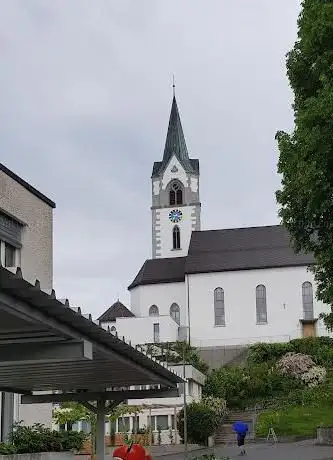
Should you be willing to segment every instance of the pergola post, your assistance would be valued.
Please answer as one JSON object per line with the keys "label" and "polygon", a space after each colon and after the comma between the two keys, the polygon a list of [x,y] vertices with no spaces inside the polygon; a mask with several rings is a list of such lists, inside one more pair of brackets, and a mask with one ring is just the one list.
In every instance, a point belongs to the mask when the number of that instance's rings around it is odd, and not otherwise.
{"label": "pergola post", "polygon": [[1,395],[1,433],[0,440],[3,442],[9,442],[11,437],[13,427],[14,419],[14,393],[2,392]]}
{"label": "pergola post", "polygon": [[96,415],[97,413],[96,422],[96,450],[97,460],[105,460],[105,418],[107,410],[106,411],[105,399],[101,399],[97,401],[97,407]]}

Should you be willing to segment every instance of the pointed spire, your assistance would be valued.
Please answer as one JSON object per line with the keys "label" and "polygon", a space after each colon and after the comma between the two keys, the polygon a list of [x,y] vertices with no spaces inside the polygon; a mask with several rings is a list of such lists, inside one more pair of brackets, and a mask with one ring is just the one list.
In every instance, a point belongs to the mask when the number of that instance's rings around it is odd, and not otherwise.
{"label": "pointed spire", "polygon": [[161,169],[162,171],[174,154],[187,172],[193,172],[193,170],[189,157],[187,149],[179,113],[176,99],[175,94],[175,86],[173,82],[173,97],[168,129],[165,146]]}

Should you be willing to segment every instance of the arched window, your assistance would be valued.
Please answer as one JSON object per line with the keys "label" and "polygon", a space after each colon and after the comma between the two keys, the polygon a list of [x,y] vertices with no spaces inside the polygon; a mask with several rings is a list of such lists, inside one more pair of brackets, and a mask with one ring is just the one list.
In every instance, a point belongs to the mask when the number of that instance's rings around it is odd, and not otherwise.
{"label": "arched window", "polygon": [[183,203],[183,192],[181,184],[176,181],[171,184],[169,192],[169,203],[171,206],[178,205],[182,205]]}
{"label": "arched window", "polygon": [[309,282],[304,282],[302,285],[302,295],[303,313],[304,317],[303,319],[307,320],[311,320],[314,318],[313,305],[313,291],[312,284]]}
{"label": "arched window", "polygon": [[159,310],[157,306],[156,305],[152,305],[149,309],[149,316],[159,316]]}
{"label": "arched window", "polygon": [[180,310],[179,306],[175,303],[173,303],[170,308],[170,315],[177,324],[180,325]]}
{"label": "arched window", "polygon": [[267,322],[267,308],[266,291],[266,287],[263,285],[258,285],[256,288],[256,320],[257,324],[266,324]]}
{"label": "arched window", "polygon": [[173,249],[179,249],[181,248],[180,237],[180,230],[178,226],[175,226],[173,229]]}
{"label": "arched window", "polygon": [[116,332],[116,327],[114,326],[112,326],[110,330],[112,332],[110,333],[116,334],[117,330]]}
{"label": "arched window", "polygon": [[225,324],[225,317],[224,296],[224,290],[220,287],[219,287],[214,290],[214,320],[215,326],[224,326]]}

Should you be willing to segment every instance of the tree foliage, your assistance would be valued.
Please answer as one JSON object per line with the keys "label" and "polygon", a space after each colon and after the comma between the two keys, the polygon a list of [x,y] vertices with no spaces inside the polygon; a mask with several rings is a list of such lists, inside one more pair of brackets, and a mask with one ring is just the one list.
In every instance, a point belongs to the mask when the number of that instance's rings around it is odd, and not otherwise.
{"label": "tree foliage", "polygon": [[[298,22],[298,38],[293,49],[287,54],[287,72],[294,95],[295,130],[291,134],[281,131],[277,133],[278,146],[280,151],[278,170],[282,175],[282,189],[277,192],[277,200],[280,206],[279,213],[285,226],[289,230],[295,250],[314,254],[316,264],[312,267],[317,285],[317,298],[333,307],[333,3],[329,0],[303,0],[302,7]],[[333,313],[322,315],[327,327],[333,331]]]}
{"label": "tree foliage", "polygon": [[204,394],[207,396],[215,396],[226,400],[228,408],[235,408],[244,409],[251,408],[257,405],[266,404],[266,401],[285,394],[295,389],[303,387],[301,383],[291,377],[283,375],[276,370],[270,363],[261,363],[259,364],[252,364],[245,367],[232,366],[219,368],[214,370],[208,375],[204,388]]}
{"label": "tree foliage", "polygon": [[147,352],[165,362],[171,365],[181,363],[184,359],[186,363],[191,365],[204,374],[208,372],[209,367],[207,363],[201,358],[196,348],[192,346],[187,342],[183,341],[177,341],[175,342],[168,342],[155,344],[151,344],[141,345],[142,348],[146,349]]}
{"label": "tree foliage", "polygon": [[[53,411],[53,419],[56,423],[60,425],[66,424],[73,424],[79,421],[86,421],[90,423],[93,428],[96,422],[96,414],[90,411],[84,406],[76,402],[66,402],[61,404],[59,408],[55,408]],[[142,407],[133,405],[119,404],[107,416],[110,421],[115,421],[119,418],[125,415],[136,415],[142,412]]]}
{"label": "tree foliage", "polygon": [[[201,445],[207,445],[209,437],[214,434],[217,428],[222,421],[222,418],[225,413],[226,409],[225,401],[217,398],[210,398],[207,400],[204,399],[199,402],[193,402],[187,405],[187,428],[188,442]],[[184,436],[184,408],[178,413],[177,420],[177,428],[182,439]]]}

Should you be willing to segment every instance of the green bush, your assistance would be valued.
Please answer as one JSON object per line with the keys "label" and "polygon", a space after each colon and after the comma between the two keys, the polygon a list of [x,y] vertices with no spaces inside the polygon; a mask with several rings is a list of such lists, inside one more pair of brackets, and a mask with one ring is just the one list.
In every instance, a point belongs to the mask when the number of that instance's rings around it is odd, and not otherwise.
{"label": "green bush", "polygon": [[85,433],[80,432],[66,431],[61,432],[49,429],[40,424],[36,424],[32,426],[23,426],[20,422],[14,426],[12,437],[12,443],[15,449],[16,453],[31,453],[46,452],[77,451],[81,449],[87,437]]}
{"label": "green bush", "polygon": [[14,445],[12,444],[1,442],[0,443],[0,455],[12,455],[17,453],[17,451]]}
{"label": "green bush", "polygon": [[[203,445],[207,445],[208,437],[214,434],[215,431],[220,422],[220,419],[212,408],[208,407],[201,402],[193,402],[187,406],[187,431],[188,441],[195,444]],[[178,414],[177,425],[180,436],[183,440],[184,434],[184,410],[182,409]]]}
{"label": "green bush", "polygon": [[294,351],[291,345],[291,341],[287,343],[258,343],[253,345],[249,348],[248,359],[248,364],[270,363],[275,361],[281,357],[285,354],[289,352]]}
{"label": "green bush", "polygon": [[234,408],[245,409],[257,405],[260,401],[260,406],[264,400],[273,398],[283,394],[287,394],[291,391],[302,387],[302,384],[294,379],[280,374],[268,363],[253,364],[244,368],[238,367],[225,367],[212,371],[208,376],[204,388],[204,394],[213,396],[225,399],[229,408]]}
{"label": "green bush", "polygon": [[317,364],[327,366],[333,366],[333,338],[327,337],[309,337],[307,338],[294,339],[287,343],[259,343],[254,345],[249,348],[248,360],[248,364],[273,363],[283,356],[285,354],[289,352],[301,353],[310,355]]}

